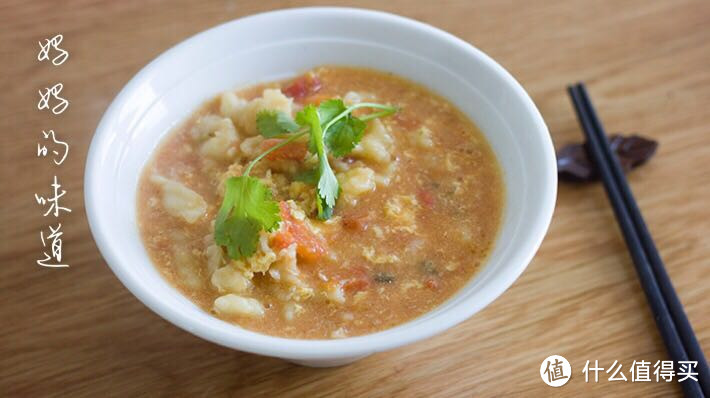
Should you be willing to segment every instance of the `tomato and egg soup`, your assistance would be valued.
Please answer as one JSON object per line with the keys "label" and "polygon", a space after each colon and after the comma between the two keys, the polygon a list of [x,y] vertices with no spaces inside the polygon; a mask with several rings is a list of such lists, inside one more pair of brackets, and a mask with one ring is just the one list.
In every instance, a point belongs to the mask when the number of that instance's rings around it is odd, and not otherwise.
{"label": "tomato and egg soup", "polygon": [[498,163],[487,141],[472,122],[445,99],[410,81],[375,70],[329,66],[316,68],[289,81],[272,82],[225,93],[209,101],[164,139],[141,176],[137,200],[139,227],[145,247],[158,270],[189,299],[217,317],[253,331],[283,337],[316,339],[355,336],[387,329],[428,312],[455,294],[481,268],[494,244],[500,224],[504,199],[504,184]]}

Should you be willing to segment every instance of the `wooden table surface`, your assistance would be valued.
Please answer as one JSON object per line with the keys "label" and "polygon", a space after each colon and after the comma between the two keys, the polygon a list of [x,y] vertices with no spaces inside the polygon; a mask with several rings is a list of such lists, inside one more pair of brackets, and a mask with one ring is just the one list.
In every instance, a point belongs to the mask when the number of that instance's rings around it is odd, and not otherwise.
{"label": "wooden table surface", "polygon": [[[0,126],[2,157],[2,220],[0,282],[0,395],[26,397],[54,395],[81,396],[361,396],[404,397],[585,395],[594,396],[680,396],[678,383],[631,383],[628,370],[633,360],[668,359],[601,185],[561,186],[551,229],[538,254],[519,280],[501,298],[466,322],[434,338],[338,368],[313,369],[227,349],[202,340],[166,322],[145,307],[124,288],[106,266],[91,237],[84,212],[82,180],[85,157],[94,128],[113,97],[140,68],[164,50],[195,33],[240,16],[278,8],[316,4],[302,1],[206,2],[109,1],[39,2],[19,1],[0,4],[2,55]],[[710,1],[453,1],[394,1],[363,1],[357,6],[381,9],[430,23],[473,43],[507,68],[531,94],[547,123],[557,147],[582,137],[565,91],[566,84],[584,79],[609,132],[641,132],[660,141],[660,151],[649,164],[631,173],[629,180],[703,348],[710,353],[710,206]],[[64,202],[73,212],[62,216],[65,269],[44,269],[35,264],[42,252],[39,232],[55,221],[43,216],[33,194],[47,192],[54,174],[67,191]],[[559,390],[544,385],[538,373],[543,358],[560,353],[572,363],[573,378]],[[67,161],[56,168],[49,159],[35,157],[42,129],[53,129],[71,145]],[[56,117],[37,110],[38,89],[62,81],[70,109]],[[59,68],[37,61],[37,41],[62,33],[70,58]],[[629,382],[609,382],[603,373],[598,383],[585,383],[582,370],[586,360],[596,360],[606,369],[615,359],[622,363]]]}

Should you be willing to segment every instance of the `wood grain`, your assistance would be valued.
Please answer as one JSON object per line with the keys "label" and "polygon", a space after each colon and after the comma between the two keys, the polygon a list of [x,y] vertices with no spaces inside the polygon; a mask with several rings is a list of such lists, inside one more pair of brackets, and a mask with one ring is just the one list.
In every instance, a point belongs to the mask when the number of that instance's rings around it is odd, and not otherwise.
{"label": "wood grain", "polygon": [[[318,370],[225,349],[199,339],[167,323],[138,302],[109,271],[92,241],[84,213],[82,178],[86,153],[95,125],[113,97],[140,68],[164,50],[191,35],[222,22],[248,14],[277,8],[318,4],[310,1],[163,2],[153,1],[93,2],[11,1],[0,4],[1,64],[0,146],[2,153],[0,308],[0,395],[11,396],[381,396],[404,397],[585,395],[594,396],[679,396],[678,384],[614,382],[585,383],[581,370],[587,360],[598,360],[605,368],[618,359],[627,370],[633,360],[654,361],[667,358],[601,186],[561,186],[551,230],[534,261],[509,291],[473,318],[437,337],[390,352],[377,354],[347,367]],[[438,26],[476,45],[504,65],[527,89],[543,114],[557,146],[582,138],[564,89],[568,83],[584,79],[609,132],[641,132],[660,141],[660,151],[649,164],[629,175],[631,184],[703,348],[710,351],[710,267],[710,207],[710,126],[710,4],[706,1],[453,1],[441,2],[392,0],[330,3],[388,10]],[[68,192],[65,203],[74,211],[63,217],[65,257],[71,269],[42,269],[34,263],[41,253],[39,231],[48,227],[33,194],[47,191],[55,173]],[[561,389],[548,388],[537,375],[541,361],[552,353],[563,355],[573,364],[573,379]],[[51,128],[71,145],[68,161],[58,168],[34,153],[42,130]],[[57,118],[36,110],[37,89],[62,81],[70,109]],[[70,59],[59,68],[36,62],[37,41],[63,32]]]}

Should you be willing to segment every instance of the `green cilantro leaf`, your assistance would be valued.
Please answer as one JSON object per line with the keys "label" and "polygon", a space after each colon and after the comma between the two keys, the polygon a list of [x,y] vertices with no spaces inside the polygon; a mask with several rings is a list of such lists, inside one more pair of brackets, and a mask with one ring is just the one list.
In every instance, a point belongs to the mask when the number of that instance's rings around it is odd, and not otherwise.
{"label": "green cilantro leaf", "polygon": [[339,193],[339,185],[337,179],[328,162],[325,144],[324,143],[320,117],[317,109],[312,105],[306,105],[296,116],[296,120],[300,125],[310,127],[311,145],[318,156],[319,161],[318,168],[317,200],[318,216],[321,219],[326,219],[330,217]]}
{"label": "green cilantro leaf", "polygon": [[332,99],[321,102],[318,108],[318,114],[320,119],[321,125],[325,125],[337,116],[343,112],[347,110],[347,109],[344,103],[341,99]]}
{"label": "green cilantro leaf", "polygon": [[318,208],[319,212],[318,216],[322,219],[329,219],[332,215],[333,210],[335,206],[335,202],[339,195],[340,189],[338,181],[327,160],[327,158],[325,158],[319,162],[319,173],[320,175],[317,187],[318,194],[318,198],[321,202]]}
{"label": "green cilantro leaf", "polygon": [[331,218],[333,214],[334,210],[334,206],[329,206],[322,197],[318,196],[316,199],[316,205],[319,219],[326,220]]}
{"label": "green cilantro leaf", "polygon": [[262,110],[257,113],[256,123],[259,133],[266,138],[272,138],[295,132],[299,127],[297,123],[288,115],[282,111],[266,110]]}
{"label": "green cilantro leaf", "polygon": [[327,126],[323,132],[325,143],[330,153],[337,157],[341,157],[349,153],[359,142],[362,138],[366,125],[364,121],[352,115],[353,107],[347,108],[341,99],[333,99],[322,102],[318,108],[318,112],[323,126]]}
{"label": "green cilantro leaf", "polygon": [[366,125],[367,124],[355,116],[349,115],[334,123],[328,130],[325,135],[325,142],[330,152],[337,157],[341,157],[351,152],[360,141],[362,139]]}
{"label": "green cilantro leaf", "polygon": [[[319,167],[315,167],[317,168],[310,169],[297,173],[293,178],[294,181],[299,181],[311,185],[316,186],[319,182],[320,172]],[[327,205],[322,197],[317,196],[316,200],[316,204],[318,212],[321,216],[322,219],[327,219],[331,218],[333,213],[334,207]]]}
{"label": "green cilantro leaf", "polygon": [[268,232],[273,231],[281,220],[278,203],[272,199],[272,194],[268,187],[256,178],[248,176],[230,177],[225,184],[225,197],[215,220],[215,240],[217,244],[226,247],[229,257],[236,259],[248,257],[255,253],[258,241],[259,232],[263,229]]}
{"label": "green cilantro leaf", "polygon": [[230,217],[224,221],[223,227],[224,235],[220,235],[221,239],[215,241],[220,245],[225,246],[229,257],[236,260],[249,257],[255,253],[257,249],[259,234],[262,228],[258,223],[251,219],[247,218],[242,218]]}

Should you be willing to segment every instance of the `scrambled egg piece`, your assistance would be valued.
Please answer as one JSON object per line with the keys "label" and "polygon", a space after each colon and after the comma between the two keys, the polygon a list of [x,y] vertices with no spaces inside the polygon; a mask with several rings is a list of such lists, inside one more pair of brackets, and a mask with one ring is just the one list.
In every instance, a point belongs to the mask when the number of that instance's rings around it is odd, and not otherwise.
{"label": "scrambled egg piece", "polygon": [[279,282],[283,291],[279,294],[284,301],[291,300],[298,301],[302,301],[311,297],[314,295],[314,290],[301,279],[301,275],[297,265],[296,250],[296,245],[293,244],[288,247],[281,250],[278,255],[278,260],[272,266],[269,271],[269,275],[273,278],[274,281]]}
{"label": "scrambled egg piece", "polygon": [[269,244],[269,233],[262,230],[260,233],[257,251],[251,256],[242,260],[233,260],[232,262],[239,268],[252,273],[259,272],[263,273],[268,271],[271,266],[276,260],[277,256]]}
{"label": "scrambled egg piece", "polygon": [[342,287],[341,283],[336,283],[331,281],[325,284],[324,288],[322,291],[322,295],[326,300],[340,304],[345,303],[345,294]]}
{"label": "scrambled egg piece", "polygon": [[399,257],[393,254],[385,255],[377,255],[373,247],[363,247],[362,252],[363,256],[369,261],[375,264],[394,263],[399,262]]}
{"label": "scrambled egg piece", "polygon": [[287,302],[283,307],[283,315],[286,320],[293,320],[297,316],[304,312],[305,310],[303,306],[299,304],[292,302]]}
{"label": "scrambled egg piece", "polygon": [[413,141],[416,145],[422,148],[431,148],[434,144],[432,136],[432,132],[427,126],[422,126],[411,136]]}
{"label": "scrambled egg piece", "polygon": [[414,195],[397,195],[388,199],[384,206],[385,216],[397,226],[392,229],[402,230],[413,233],[416,228],[416,211],[419,205],[417,200]]}
{"label": "scrambled egg piece", "polygon": [[303,211],[312,214],[317,210],[317,205],[315,200],[316,196],[315,188],[311,185],[298,181],[293,181],[288,188],[288,196],[294,200]]}

